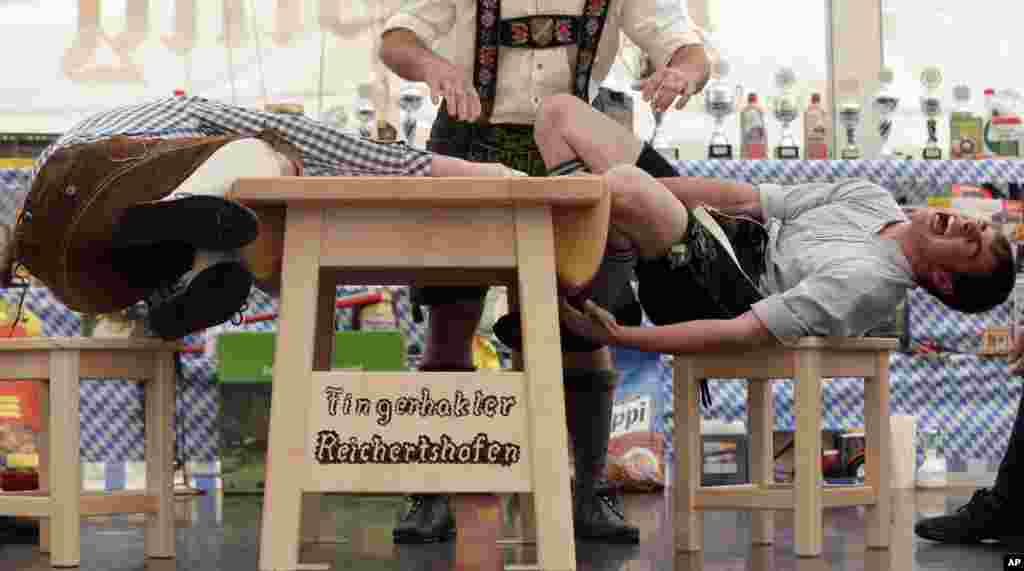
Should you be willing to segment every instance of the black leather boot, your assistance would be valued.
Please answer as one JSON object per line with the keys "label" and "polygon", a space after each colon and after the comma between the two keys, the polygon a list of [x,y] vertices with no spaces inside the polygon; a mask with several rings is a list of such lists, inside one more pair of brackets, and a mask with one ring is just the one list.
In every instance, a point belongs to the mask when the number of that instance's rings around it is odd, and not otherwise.
{"label": "black leather boot", "polygon": [[612,404],[616,375],[610,371],[567,371],[565,377],[566,401],[568,428],[574,444],[575,482],[575,491],[573,499],[573,515],[576,538],[613,543],[635,544],[639,542],[639,530],[627,523],[621,510],[599,487],[604,472],[611,429]]}
{"label": "black leather boot", "polygon": [[416,495],[409,498],[412,504],[409,510],[393,531],[393,541],[397,544],[418,544],[444,542],[456,536],[455,520],[451,510],[448,496],[440,495]]}
{"label": "black leather boot", "polygon": [[[455,537],[456,529],[454,514],[452,513],[448,496],[442,495],[413,495],[408,498],[411,504],[410,508],[393,530],[393,541],[397,544],[419,544],[443,542]],[[475,367],[457,367],[421,366],[418,371],[425,372],[475,372]]]}

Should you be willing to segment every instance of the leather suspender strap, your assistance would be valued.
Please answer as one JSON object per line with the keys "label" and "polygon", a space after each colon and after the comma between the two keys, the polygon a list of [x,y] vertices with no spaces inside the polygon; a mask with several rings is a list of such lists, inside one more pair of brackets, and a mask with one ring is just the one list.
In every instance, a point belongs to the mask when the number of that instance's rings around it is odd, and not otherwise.
{"label": "leather suspender strap", "polygon": [[572,93],[588,102],[589,84],[594,62],[606,20],[611,0],[584,0],[583,15],[578,17],[552,16],[535,16],[511,19],[504,23],[500,18],[500,0],[477,0],[476,58],[474,64],[474,85],[480,97],[482,110],[479,123],[488,124],[493,111],[497,88],[498,66],[498,49],[500,45],[530,49],[540,49],[574,44],[578,46],[577,59],[572,81]]}
{"label": "leather suspender strap", "polygon": [[482,110],[479,122],[487,125],[493,110],[497,87],[499,31],[500,0],[477,0],[477,23],[476,46],[477,55],[474,65],[474,84],[479,96]]}
{"label": "leather suspender strap", "polygon": [[598,46],[600,41],[611,0],[585,0],[582,22],[582,31],[579,35],[579,47],[573,82],[573,94],[588,102],[589,84]]}

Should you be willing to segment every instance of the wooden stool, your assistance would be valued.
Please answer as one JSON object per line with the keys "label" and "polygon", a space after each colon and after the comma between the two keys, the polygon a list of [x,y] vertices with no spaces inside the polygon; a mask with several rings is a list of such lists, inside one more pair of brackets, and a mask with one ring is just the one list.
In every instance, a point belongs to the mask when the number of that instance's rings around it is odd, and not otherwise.
{"label": "wooden stool", "polygon": [[[795,551],[798,556],[820,556],[823,538],[822,512],[824,508],[867,505],[866,546],[887,549],[890,535],[890,482],[889,355],[898,345],[894,339],[839,339],[805,338],[789,348],[780,346],[750,351],[676,356],[674,364],[675,426],[674,443],[676,454],[674,482],[675,542],[678,551],[700,551],[702,542],[702,516],[697,510],[754,510],[753,543],[768,544],[774,542],[773,510],[795,510]],[[748,395],[751,485],[701,487],[702,458],[698,404],[699,381],[714,378],[749,378]],[[865,379],[864,413],[866,434],[865,483],[861,486],[823,487],[821,456],[822,378],[861,377]],[[794,378],[796,427],[795,442],[795,485],[774,483],[773,435],[774,415],[771,379]]]}
{"label": "wooden stool", "polygon": [[[468,494],[533,493],[539,567],[547,571],[574,571],[575,560],[556,292],[556,227],[586,229],[589,224],[552,224],[568,211],[593,212],[603,203],[606,233],[608,196],[600,177],[544,178],[456,178],[283,177],[239,179],[230,196],[264,212],[286,209],[281,270],[281,306],[275,360],[259,570],[288,571],[327,567],[298,563],[302,493],[410,494],[417,493]],[[328,371],[334,320],[335,285],[339,284],[508,285],[522,310],[524,362],[521,372],[427,373]],[[496,537],[460,526],[460,541],[478,541],[481,550],[497,552]],[[484,524],[497,526],[496,508],[467,512]],[[455,495],[454,511],[463,514],[474,505],[473,496]],[[597,235],[597,249],[604,249],[604,236]]]}
{"label": "wooden stool", "polygon": [[[40,491],[0,493],[0,514],[40,518],[40,551],[49,552],[52,567],[77,567],[80,562],[80,517],[134,513],[146,513],[145,552],[149,558],[174,558],[175,552],[173,497],[173,458],[176,372],[174,354],[182,345],[153,339],[61,338],[0,338],[0,369],[5,379],[46,381],[48,397],[41,401],[41,415],[46,428],[40,436]],[[147,490],[142,492],[83,493],[80,454],[79,382],[82,377],[93,379],[130,379],[145,382],[145,453]]]}

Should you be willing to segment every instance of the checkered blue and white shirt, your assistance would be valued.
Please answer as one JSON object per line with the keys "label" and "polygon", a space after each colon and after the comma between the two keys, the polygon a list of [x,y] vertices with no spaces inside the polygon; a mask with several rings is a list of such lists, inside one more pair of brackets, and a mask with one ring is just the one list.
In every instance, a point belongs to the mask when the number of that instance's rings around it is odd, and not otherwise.
{"label": "checkered blue and white shirt", "polygon": [[216,102],[198,97],[171,97],[118,108],[92,116],[67,131],[54,143],[40,154],[31,173],[30,186],[40,168],[55,151],[68,146],[98,141],[115,136],[136,136],[174,138],[255,133],[268,128],[278,132],[301,152],[305,176],[425,176],[430,174],[431,154],[402,144],[383,144],[365,140],[304,116],[283,114],[248,109]]}

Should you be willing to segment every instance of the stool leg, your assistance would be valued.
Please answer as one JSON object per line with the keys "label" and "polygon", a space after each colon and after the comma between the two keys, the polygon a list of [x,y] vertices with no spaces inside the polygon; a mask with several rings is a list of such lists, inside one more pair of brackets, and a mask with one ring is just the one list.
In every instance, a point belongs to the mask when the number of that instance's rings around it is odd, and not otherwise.
{"label": "stool leg", "polygon": [[[38,462],[39,482],[39,489],[49,492],[50,488],[49,468],[50,456],[49,436],[51,432],[49,428],[49,413],[50,407],[49,382],[43,382],[40,398],[40,408],[41,430],[38,436],[37,443],[39,458]],[[50,553],[50,518],[39,518],[39,549],[41,553]]]}
{"label": "stool leg", "polygon": [[798,556],[815,557],[821,555],[823,538],[822,518],[823,502],[821,456],[821,431],[822,397],[820,369],[820,353],[813,350],[801,350],[796,353],[796,376],[794,380],[796,397],[795,472],[795,551]]}
{"label": "stool leg", "polygon": [[175,357],[172,352],[160,352],[155,355],[155,375],[144,384],[145,402],[145,449],[147,492],[156,497],[158,511],[147,515],[144,541],[146,556],[150,558],[175,558],[175,530],[173,496],[174,466],[174,443],[176,378]]}
{"label": "stool leg", "polygon": [[683,356],[676,356],[674,366],[674,398],[675,414],[674,437],[675,464],[673,488],[673,520],[676,551],[687,552],[700,551],[702,544],[703,515],[695,510],[695,504],[697,491],[701,484],[701,473],[702,455],[700,433],[700,416],[698,408],[698,392],[699,380],[693,375],[693,361]]}
{"label": "stool leg", "polygon": [[50,352],[50,409],[54,414],[50,415],[50,452],[49,463],[50,497],[52,502],[51,525],[51,566],[56,567],[78,567],[80,560],[80,509],[81,487],[80,434],[79,352],[72,350],[56,350]]}
{"label": "stool leg", "polygon": [[865,379],[864,409],[866,438],[865,447],[865,485],[872,487],[876,495],[876,503],[866,507],[866,544],[868,548],[887,548],[890,543],[891,511],[891,476],[890,472],[891,452],[891,425],[889,413],[890,405],[889,399],[890,395],[888,371],[889,365],[889,356],[887,352],[880,352],[877,358],[876,376],[872,379]]}
{"label": "stool leg", "polygon": [[[748,405],[750,444],[749,448],[750,466],[750,480],[753,485],[764,486],[774,483],[774,456],[773,451],[774,406],[772,394],[772,381],[767,379],[751,379],[748,384]],[[752,542],[756,545],[768,545],[774,542],[774,513],[769,510],[754,510],[752,516]]]}

